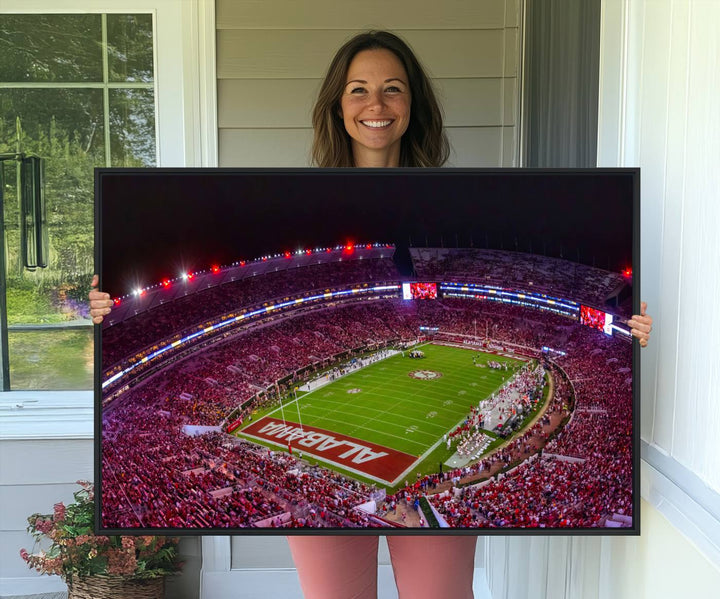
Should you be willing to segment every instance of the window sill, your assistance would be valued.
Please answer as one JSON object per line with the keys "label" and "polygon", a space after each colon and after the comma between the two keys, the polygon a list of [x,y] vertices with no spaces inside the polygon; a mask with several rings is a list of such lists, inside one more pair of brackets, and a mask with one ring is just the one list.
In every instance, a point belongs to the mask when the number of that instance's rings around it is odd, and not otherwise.
{"label": "window sill", "polygon": [[93,392],[88,390],[80,391],[15,391],[0,393],[0,440],[65,439],[92,439],[94,435],[94,406]]}

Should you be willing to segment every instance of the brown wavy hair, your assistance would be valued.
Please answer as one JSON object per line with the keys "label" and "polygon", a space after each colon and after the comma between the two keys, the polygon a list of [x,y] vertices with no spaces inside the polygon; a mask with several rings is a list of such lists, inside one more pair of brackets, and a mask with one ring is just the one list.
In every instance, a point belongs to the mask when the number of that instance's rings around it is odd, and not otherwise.
{"label": "brown wavy hair", "polygon": [[329,67],[319,93],[312,116],[314,136],[312,147],[312,162],[319,167],[354,167],[350,135],[346,131],[341,114],[340,101],[346,82],[347,71],[352,60],[361,51],[379,49],[389,50],[401,61],[408,76],[412,100],[409,125],[401,140],[400,167],[440,167],[447,161],[449,154],[449,144],[442,126],[442,113],[429,78],[407,43],[394,34],[386,31],[370,31],[357,35],[344,44],[336,53]]}

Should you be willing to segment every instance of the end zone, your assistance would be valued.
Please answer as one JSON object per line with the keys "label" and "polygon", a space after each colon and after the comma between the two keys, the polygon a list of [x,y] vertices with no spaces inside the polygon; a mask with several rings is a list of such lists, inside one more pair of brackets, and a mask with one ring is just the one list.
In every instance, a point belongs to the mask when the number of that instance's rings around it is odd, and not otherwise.
{"label": "end zone", "polygon": [[269,417],[263,417],[240,431],[243,435],[285,446],[289,445],[293,450],[312,455],[324,461],[386,484],[390,485],[419,458],[418,457],[366,441],[311,426],[305,426],[286,420],[284,421]]}

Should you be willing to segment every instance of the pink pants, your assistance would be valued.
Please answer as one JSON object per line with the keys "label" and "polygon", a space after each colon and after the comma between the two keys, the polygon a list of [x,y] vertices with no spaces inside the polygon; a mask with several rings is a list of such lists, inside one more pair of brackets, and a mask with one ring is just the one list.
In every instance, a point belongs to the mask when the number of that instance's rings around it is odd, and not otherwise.
{"label": "pink pants", "polygon": [[[288,541],[299,576],[305,599],[377,599],[377,562],[378,536],[291,536]],[[387,540],[400,599],[473,599],[472,587],[476,536],[429,537],[392,536]]]}

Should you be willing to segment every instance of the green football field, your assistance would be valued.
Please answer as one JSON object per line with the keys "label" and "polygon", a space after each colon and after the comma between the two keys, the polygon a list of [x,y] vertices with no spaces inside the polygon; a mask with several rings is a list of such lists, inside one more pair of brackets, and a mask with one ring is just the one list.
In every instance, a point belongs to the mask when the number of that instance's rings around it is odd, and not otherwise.
{"label": "green football field", "polygon": [[[420,348],[425,354],[426,358],[414,359],[399,354],[370,365],[308,393],[298,392],[298,402],[286,402],[283,409],[285,418],[296,423],[301,419],[303,426],[317,427],[387,447],[416,456],[422,456],[446,433],[454,429],[469,413],[471,407],[501,387],[523,363],[519,360],[461,348],[438,345],[425,345]],[[477,367],[474,363],[474,357],[479,365],[491,360],[508,363],[508,371]],[[410,374],[416,371],[431,371],[430,378],[417,378]],[[283,418],[279,408],[265,415],[275,418]]]}

